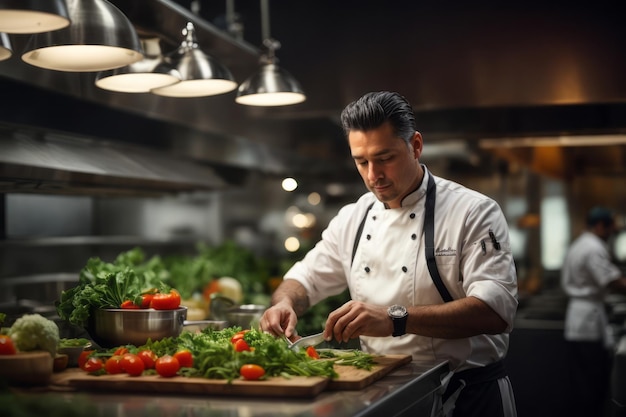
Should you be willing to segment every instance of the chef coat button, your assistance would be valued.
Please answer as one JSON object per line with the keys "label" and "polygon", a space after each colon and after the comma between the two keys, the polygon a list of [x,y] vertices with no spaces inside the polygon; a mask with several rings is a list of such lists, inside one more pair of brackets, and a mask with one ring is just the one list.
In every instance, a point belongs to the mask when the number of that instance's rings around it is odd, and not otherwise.
{"label": "chef coat button", "polygon": [[369,240],[371,239],[371,235],[369,233],[367,236],[366,234],[366,239]]}
{"label": "chef coat button", "polygon": [[373,216],[372,219],[375,220],[378,218],[375,216]]}
{"label": "chef coat button", "polygon": [[366,266],[364,269],[366,273],[369,273],[370,272],[370,268]]}
{"label": "chef coat button", "polygon": [[416,215],[414,214],[416,213],[410,213],[410,216],[408,216],[412,219],[414,219]]}
{"label": "chef coat button", "polygon": [[408,270],[406,266],[403,266],[402,269],[402,271],[406,273],[407,271]]}
{"label": "chef coat button", "polygon": [[417,236],[416,234],[412,234],[411,237],[412,240],[414,240],[418,237]]}

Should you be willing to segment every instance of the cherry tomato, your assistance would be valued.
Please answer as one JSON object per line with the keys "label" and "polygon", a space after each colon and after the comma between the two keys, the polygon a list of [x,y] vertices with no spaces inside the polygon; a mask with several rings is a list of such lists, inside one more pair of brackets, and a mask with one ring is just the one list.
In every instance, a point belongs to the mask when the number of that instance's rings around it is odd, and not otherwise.
{"label": "cherry tomato", "polygon": [[243,330],[238,332],[234,334],[230,340],[230,342],[234,344],[238,340],[244,338],[245,334],[250,331],[249,330],[249,329],[247,330]]}
{"label": "cherry tomato", "polygon": [[139,356],[130,353],[126,353],[121,357],[120,364],[123,371],[127,373],[131,376],[138,376],[142,374],[145,368],[143,360]]}
{"label": "cherry tomato", "polygon": [[319,359],[320,357],[318,353],[314,347],[312,346],[308,346],[306,349],[306,354],[310,357],[314,359]]}
{"label": "cherry tomato", "polygon": [[180,364],[176,358],[169,355],[165,355],[156,359],[155,368],[158,374],[163,377],[172,377],[176,375],[180,368]]}
{"label": "cherry tomato", "polygon": [[234,348],[236,352],[250,351],[252,350],[246,341],[242,338],[237,340],[234,344]]}
{"label": "cherry tomato", "polygon": [[147,350],[143,350],[139,351],[137,355],[138,355],[140,359],[144,362],[145,369],[152,369],[155,367],[155,363],[158,357],[157,356],[153,351],[149,350],[145,349]]}
{"label": "cherry tomato", "polygon": [[193,365],[193,358],[192,354],[189,350],[183,349],[185,350],[180,350],[172,356],[178,360],[181,367],[192,367]]}
{"label": "cherry tomato", "polygon": [[149,308],[152,300],[154,298],[154,294],[150,293],[146,294],[141,295],[142,299],[141,306],[139,306],[143,309]]}
{"label": "cherry tomato", "polygon": [[244,379],[251,380],[257,380],[265,375],[265,371],[260,365],[254,364],[244,364],[240,369],[240,374]]}
{"label": "cherry tomato", "polygon": [[95,352],[95,350],[83,350],[79,356],[78,360],[78,364],[79,368],[84,370],[84,366],[86,363],[91,354]]}
{"label": "cherry tomato", "polygon": [[170,310],[178,308],[180,306],[181,298],[179,292],[172,288],[168,294],[161,293],[155,294],[150,303],[150,307],[159,310]]}
{"label": "cherry tomato", "polygon": [[100,371],[104,366],[103,362],[100,358],[96,357],[89,357],[83,366],[82,369],[90,373]]}
{"label": "cherry tomato", "polygon": [[0,355],[13,355],[17,353],[17,351],[14,344],[12,340],[9,336],[5,335],[0,335]]}
{"label": "cherry tomato", "polygon": [[109,358],[106,361],[104,365],[106,373],[109,374],[118,374],[123,372],[123,370],[120,362],[122,357],[118,355],[114,355]]}
{"label": "cherry tomato", "polygon": [[129,300],[124,300],[120,306],[121,309],[138,309],[141,308],[132,302],[134,301]]}
{"label": "cherry tomato", "polygon": [[113,355],[122,356],[127,353],[128,353],[128,348],[123,346],[116,349]]}

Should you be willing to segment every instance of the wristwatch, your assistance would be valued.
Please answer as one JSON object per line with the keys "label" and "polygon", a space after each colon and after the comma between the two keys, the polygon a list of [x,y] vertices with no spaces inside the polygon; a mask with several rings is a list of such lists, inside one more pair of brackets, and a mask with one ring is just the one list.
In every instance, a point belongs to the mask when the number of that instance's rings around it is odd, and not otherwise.
{"label": "wristwatch", "polygon": [[388,308],[387,312],[393,323],[394,329],[392,335],[395,337],[404,335],[406,332],[406,327],[408,315],[407,309],[403,306],[397,305],[393,305]]}

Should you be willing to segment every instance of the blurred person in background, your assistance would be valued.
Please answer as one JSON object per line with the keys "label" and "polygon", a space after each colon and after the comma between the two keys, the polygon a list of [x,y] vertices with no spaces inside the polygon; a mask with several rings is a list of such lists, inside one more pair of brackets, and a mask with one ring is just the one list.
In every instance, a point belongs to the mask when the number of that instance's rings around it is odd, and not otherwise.
{"label": "blurred person in background", "polygon": [[605,415],[609,388],[613,340],[608,323],[605,301],[605,295],[611,291],[626,294],[626,279],[618,268],[612,261],[607,241],[616,231],[614,214],[606,207],[594,207],[588,213],[586,219],[586,230],[573,241],[567,253],[561,272],[561,285],[568,298],[564,332],[569,358],[570,379],[573,390],[570,415],[590,417]]}

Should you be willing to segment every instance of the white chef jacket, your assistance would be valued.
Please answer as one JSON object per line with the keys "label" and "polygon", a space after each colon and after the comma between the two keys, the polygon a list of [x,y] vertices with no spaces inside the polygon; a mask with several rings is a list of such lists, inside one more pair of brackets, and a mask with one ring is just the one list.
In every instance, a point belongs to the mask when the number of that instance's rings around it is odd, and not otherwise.
{"label": "white chef jacket", "polygon": [[[517,278],[511,251],[507,224],[502,212],[495,201],[477,192],[445,179],[433,176],[436,184],[436,199],[434,221],[435,258],[441,278],[454,299],[472,295],[484,301],[508,323],[505,334],[483,335],[461,339],[440,339],[409,334],[398,337],[360,337],[361,347],[364,351],[377,354],[411,354],[414,360],[430,362],[446,359],[458,370],[489,364],[505,356],[517,306]],[[306,288],[312,306],[328,296],[338,294],[348,287],[352,299],[383,306],[398,304],[408,306],[444,303],[428,272],[425,255],[423,227],[424,208],[429,173],[424,166],[426,174],[419,188],[404,199],[400,208],[388,209],[370,193],[363,194],[356,202],[343,207],[323,232],[321,241],[285,274],[285,279],[295,279]],[[360,222],[367,215],[353,264],[351,260],[353,246]],[[501,248],[496,250],[489,234],[491,229]]]}
{"label": "white chef jacket", "polygon": [[566,314],[564,335],[566,340],[575,341],[603,341],[608,344],[608,321],[604,304],[607,284],[621,276],[621,272],[617,266],[611,262],[607,244],[595,234],[585,230],[571,245],[566,256],[561,273],[561,286],[569,298]]}

